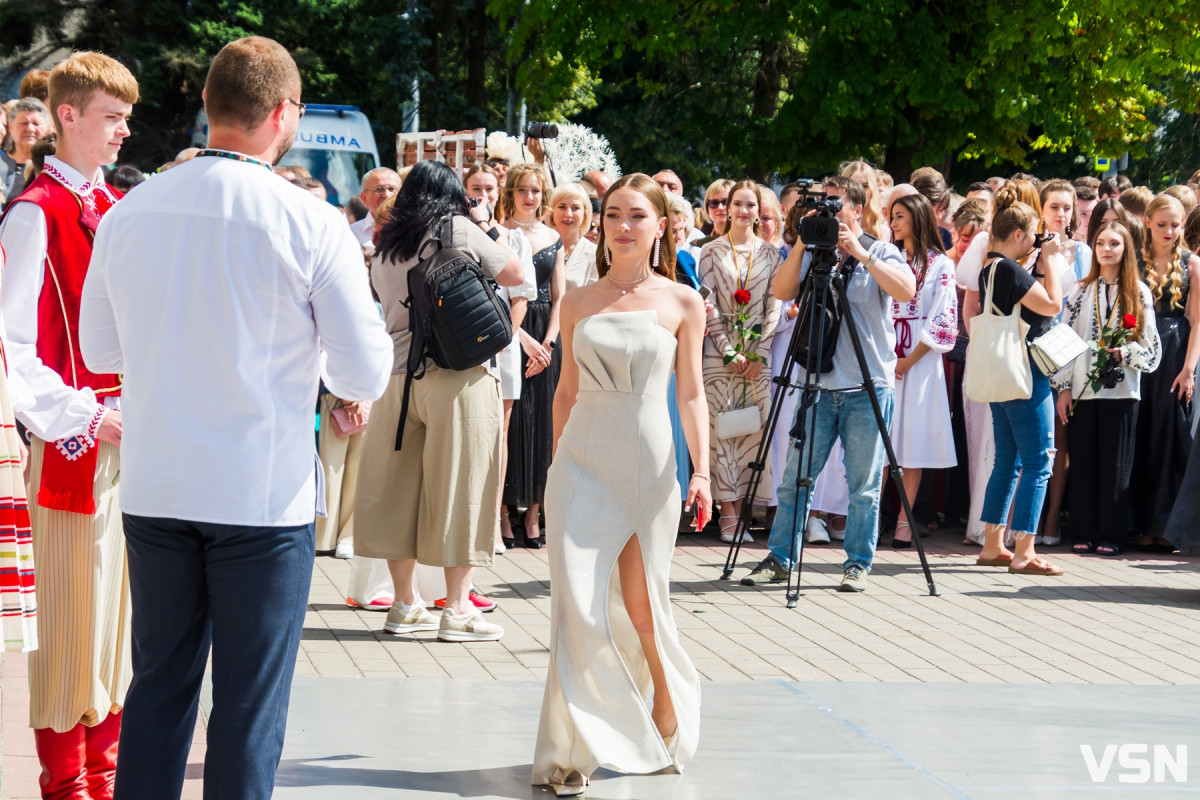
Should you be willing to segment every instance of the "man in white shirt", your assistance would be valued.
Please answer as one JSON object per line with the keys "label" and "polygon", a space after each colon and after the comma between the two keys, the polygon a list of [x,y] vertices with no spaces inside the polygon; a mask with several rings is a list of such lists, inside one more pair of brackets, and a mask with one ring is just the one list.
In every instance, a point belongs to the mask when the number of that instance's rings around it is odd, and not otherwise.
{"label": "man in white shirt", "polygon": [[375,223],[374,214],[382,202],[398,193],[401,185],[401,179],[398,173],[386,167],[379,167],[365,174],[362,180],[362,189],[359,196],[370,212],[360,221],[350,225],[360,245],[365,245],[372,242]]}
{"label": "man in white shirt", "polygon": [[303,110],[299,73],[288,51],[269,38],[251,37],[227,44],[210,65],[204,97],[211,128],[210,145],[192,160],[148,181],[101,227],[82,302],[79,339],[90,370],[123,373],[125,428],[121,499],[133,602],[134,680],[127,699],[116,798],[179,797],[206,659],[211,645],[214,705],[208,728],[204,794],[249,800],[270,798],[284,737],[288,697],[307,602],[314,547],[314,513],[324,501],[312,430],[319,377],[338,396],[351,401],[375,400],[386,386],[392,363],[391,341],[372,303],[359,249],[337,209],[276,179],[270,168],[290,148]]}

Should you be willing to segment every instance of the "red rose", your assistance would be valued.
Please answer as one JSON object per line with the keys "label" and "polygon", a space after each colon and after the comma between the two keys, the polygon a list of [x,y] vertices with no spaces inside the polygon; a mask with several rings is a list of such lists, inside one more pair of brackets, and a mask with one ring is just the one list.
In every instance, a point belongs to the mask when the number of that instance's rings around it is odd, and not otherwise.
{"label": "red rose", "polygon": [[1123,318],[1123,328],[1131,330],[1137,327],[1137,321],[1134,314],[1125,314]]}
{"label": "red rose", "polygon": [[744,289],[739,289],[733,293],[733,298],[739,305],[746,305],[751,301],[752,297],[748,291]]}

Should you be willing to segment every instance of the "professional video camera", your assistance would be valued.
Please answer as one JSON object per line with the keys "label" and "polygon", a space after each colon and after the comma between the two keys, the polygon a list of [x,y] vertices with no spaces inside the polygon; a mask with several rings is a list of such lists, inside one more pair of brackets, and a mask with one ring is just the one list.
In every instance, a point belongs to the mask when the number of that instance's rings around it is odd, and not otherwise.
{"label": "professional video camera", "polygon": [[810,251],[820,248],[832,248],[837,246],[839,233],[839,222],[835,215],[843,208],[841,197],[829,197],[826,192],[813,190],[814,181],[810,179],[801,179],[796,182],[801,192],[796,204],[811,212],[799,220],[796,233]]}

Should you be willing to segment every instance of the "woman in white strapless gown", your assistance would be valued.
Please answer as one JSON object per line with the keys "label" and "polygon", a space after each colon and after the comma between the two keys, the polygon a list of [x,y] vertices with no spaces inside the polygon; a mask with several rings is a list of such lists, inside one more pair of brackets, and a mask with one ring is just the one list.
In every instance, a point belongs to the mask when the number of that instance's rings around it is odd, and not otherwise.
{"label": "woman in white strapless gown", "polygon": [[551,657],[534,758],[533,784],[551,786],[559,796],[581,794],[597,767],[637,774],[683,768],[697,750],[699,729],[699,676],[679,641],[669,602],[670,566],[681,508],[666,394],[672,367],[677,373],[677,399],[695,468],[685,505],[695,504],[701,528],[711,512],[708,476],[707,408],[700,376],[704,310],[699,294],[673,282],[674,251],[666,232],[667,206],[662,190],[645,175],[634,174],[615,183],[603,202],[598,283],[569,292],[562,302],[563,362],[554,408],[556,448],[546,487],[546,528],[551,581]]}

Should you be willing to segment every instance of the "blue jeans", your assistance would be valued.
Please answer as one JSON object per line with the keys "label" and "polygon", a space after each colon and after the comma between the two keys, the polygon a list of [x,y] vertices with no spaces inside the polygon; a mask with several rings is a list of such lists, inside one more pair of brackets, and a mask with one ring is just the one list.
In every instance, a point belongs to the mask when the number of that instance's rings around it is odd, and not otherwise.
{"label": "blue jeans", "polygon": [[987,485],[981,515],[981,522],[999,525],[1005,524],[1016,485],[1016,494],[1011,527],[1014,532],[1036,532],[1055,456],[1054,439],[1054,396],[1048,379],[1033,365],[1033,391],[1029,399],[990,404],[995,442],[995,462]]}
{"label": "blue jeans", "polygon": [[282,750],[291,685],[311,582],[314,524],[291,527],[238,526],[124,515],[132,610],[131,622],[133,675],[123,714],[115,793],[116,800],[180,797],[207,656],[212,647],[213,710],[209,720],[204,775],[204,798],[270,799]]}
{"label": "blue jeans", "polygon": [[[824,466],[834,441],[841,437],[850,499],[844,545],[847,556],[843,568],[856,565],[870,571],[878,537],[879,500],[886,453],[869,398],[864,390],[843,392],[822,392],[812,413],[816,415],[814,437],[803,452],[789,446],[785,471],[778,486],[778,506],[767,546],[776,562],[791,570],[795,565],[793,553],[798,552],[799,540],[807,522],[808,506],[798,509],[797,475],[807,477],[808,446],[812,448],[812,479],[816,477]],[[894,390],[889,387],[875,389],[886,425],[890,427],[894,403]]]}

